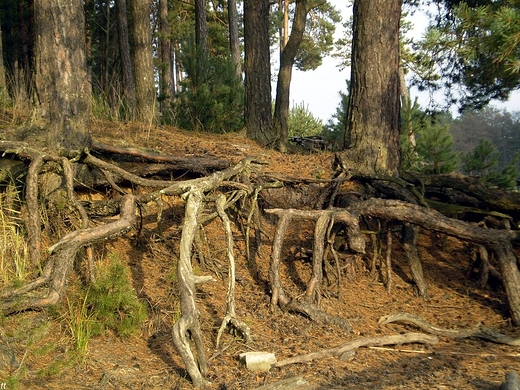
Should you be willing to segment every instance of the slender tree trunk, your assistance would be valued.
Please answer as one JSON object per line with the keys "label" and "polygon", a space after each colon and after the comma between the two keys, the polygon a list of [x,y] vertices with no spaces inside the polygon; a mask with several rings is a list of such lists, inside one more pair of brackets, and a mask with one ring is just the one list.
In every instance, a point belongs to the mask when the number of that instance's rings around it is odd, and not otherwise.
{"label": "slender tree trunk", "polygon": [[236,0],[228,0],[228,14],[229,34],[230,50],[232,59],[235,66],[235,74],[237,78],[242,78],[242,71],[240,49],[239,37],[238,28],[238,18]]}
{"label": "slender tree trunk", "polygon": [[175,99],[176,99],[178,91],[182,90],[181,89],[181,82],[183,79],[183,74],[182,67],[180,59],[180,53],[181,51],[179,43],[176,39],[174,42],[174,56],[175,76],[174,89],[175,95]]}
{"label": "slender tree trunk", "polygon": [[117,20],[118,34],[119,52],[121,60],[121,65],[123,88],[124,100],[128,109],[128,113],[131,118],[135,115],[136,105],[136,90],[133,67],[131,59],[130,45],[127,12],[127,5],[126,0],[116,0],[116,8]]}
{"label": "slender tree trunk", "polygon": [[352,70],[349,108],[343,155],[345,166],[351,167],[353,171],[366,174],[397,174],[400,163],[399,124],[400,98],[399,75],[399,30],[402,0],[355,0],[354,5],[352,63]]}
{"label": "slender tree trunk", "polygon": [[195,38],[197,58],[197,68],[196,73],[197,79],[195,84],[199,85],[204,82],[205,72],[207,64],[209,48],[208,47],[207,14],[206,7],[206,0],[195,0]]}
{"label": "slender tree trunk", "polygon": [[105,14],[106,16],[104,30],[105,34],[104,53],[103,57],[104,61],[104,89],[107,96],[110,94],[112,87],[110,71],[111,64],[110,59],[111,46],[110,44],[112,31],[111,27],[112,23],[111,2],[107,1],[105,4]]}
{"label": "slender tree trunk", "polygon": [[90,145],[91,141],[89,130],[89,122],[91,110],[91,89],[87,74],[85,51],[85,26],[82,0],[35,0],[36,41],[36,53],[35,57],[36,77],[36,88],[39,101],[39,112],[41,116],[47,123],[47,137],[46,141],[48,146],[76,149]]}
{"label": "slender tree trunk", "polygon": [[4,63],[3,58],[4,58],[3,53],[2,38],[2,34],[1,25],[0,28],[0,103],[5,103],[5,102],[8,98],[8,93],[7,89],[6,76]]}
{"label": "slender tree trunk", "polygon": [[161,106],[160,109],[163,114],[169,109],[174,90],[173,84],[172,63],[171,32],[168,17],[168,0],[159,0],[159,38],[160,56],[161,62],[159,75],[160,79],[159,83],[161,100],[160,101]]}
{"label": "slender tree trunk", "polygon": [[129,0],[133,24],[132,32],[134,48],[133,57],[135,77],[137,118],[146,123],[154,123],[156,119],[156,110],[155,106],[156,96],[152,55],[152,45],[150,19],[151,5],[151,0]]}
{"label": "slender tree trunk", "polygon": [[276,148],[283,152],[287,151],[290,102],[290,85],[292,77],[292,71],[296,55],[301,44],[305,29],[307,14],[310,9],[307,4],[307,0],[297,0],[296,7],[290,36],[281,53],[280,67],[278,76],[273,124],[275,133],[277,134]]}
{"label": "slender tree trunk", "polygon": [[244,27],[245,61],[244,65],[245,73],[245,117],[246,133],[249,138],[257,141],[264,146],[274,147],[275,137],[272,124],[271,91],[270,54],[269,29],[269,0],[244,0]]}

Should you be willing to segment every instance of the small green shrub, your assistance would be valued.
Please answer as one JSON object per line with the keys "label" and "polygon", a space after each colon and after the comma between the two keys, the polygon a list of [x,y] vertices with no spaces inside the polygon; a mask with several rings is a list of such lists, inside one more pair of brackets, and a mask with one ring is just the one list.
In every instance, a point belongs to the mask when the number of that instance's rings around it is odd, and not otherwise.
{"label": "small green shrub", "polygon": [[97,279],[89,289],[86,301],[92,320],[92,335],[97,335],[108,329],[112,330],[118,335],[124,337],[130,336],[139,332],[143,321],[147,318],[146,306],[140,301],[131,285],[128,270],[118,259],[115,255],[109,255],[108,263],[98,266],[97,273]]}
{"label": "small green shrub", "polygon": [[292,107],[289,114],[289,136],[301,136],[305,137],[309,136],[318,135],[323,132],[323,124],[321,120],[314,117],[310,111],[307,104],[301,103]]}

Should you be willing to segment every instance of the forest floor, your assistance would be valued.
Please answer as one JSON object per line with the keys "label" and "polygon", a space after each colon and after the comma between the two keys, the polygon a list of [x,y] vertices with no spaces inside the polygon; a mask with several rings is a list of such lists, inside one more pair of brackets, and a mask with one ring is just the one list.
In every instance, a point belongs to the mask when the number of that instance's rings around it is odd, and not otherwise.
{"label": "forest floor", "polygon": [[[198,273],[215,277],[216,281],[199,285],[197,301],[209,364],[207,375],[209,389],[254,389],[292,376],[302,376],[315,389],[498,389],[507,371],[520,370],[520,351],[518,347],[495,344],[481,339],[450,339],[441,337],[437,345],[407,344],[382,348],[360,348],[347,360],[331,357],[272,369],[267,373],[251,373],[238,360],[239,353],[251,351],[273,352],[278,360],[338,346],[358,338],[399,334],[420,330],[403,324],[378,325],[378,319],[385,315],[405,312],[416,315],[440,327],[457,329],[470,327],[480,322],[510,336],[520,337],[520,329],[513,328],[508,317],[506,297],[502,289],[480,288],[465,276],[471,259],[468,245],[455,239],[424,231],[419,237],[419,250],[431,298],[427,301],[415,296],[408,267],[397,239],[392,250],[393,288],[387,292],[381,278],[371,276],[366,266],[373,250],[368,243],[366,257],[353,260],[345,270],[340,299],[336,285],[323,286],[322,310],[349,320],[354,330],[351,334],[332,325],[324,325],[297,314],[271,310],[268,271],[274,226],[266,219],[265,234],[255,264],[246,264],[243,233],[235,231],[235,256],[237,265],[236,304],[237,317],[250,326],[253,342],[247,345],[238,337],[224,333],[219,350],[215,348],[216,336],[226,308],[227,273],[226,243],[221,223],[217,220],[205,227],[209,255],[204,266],[194,265]],[[143,219],[141,229],[107,243],[103,252],[113,254],[130,267],[133,287],[148,308],[148,317],[139,335],[122,339],[110,333],[90,339],[85,362],[72,364],[66,357],[72,347],[66,323],[47,311],[27,312],[3,318],[1,333],[10,336],[10,345],[0,345],[0,382],[21,389],[192,389],[183,363],[172,342],[171,329],[180,309],[174,279],[183,212],[181,200],[171,200],[163,216],[165,228],[160,233],[153,217]],[[274,174],[302,179],[325,179],[331,176],[333,154],[322,152],[307,154],[284,154],[262,149],[239,134],[216,135],[188,133],[169,128],[143,130],[133,126],[98,123],[94,131],[94,141],[115,145],[144,147],[174,156],[211,156],[225,158],[234,163],[247,156],[259,156],[268,163],[263,169]],[[303,222],[294,226],[285,243],[282,270],[282,284],[291,297],[301,296],[312,266],[302,248],[311,248],[312,224]],[[15,352],[7,363],[5,349]],[[80,282],[73,276],[69,288]]]}

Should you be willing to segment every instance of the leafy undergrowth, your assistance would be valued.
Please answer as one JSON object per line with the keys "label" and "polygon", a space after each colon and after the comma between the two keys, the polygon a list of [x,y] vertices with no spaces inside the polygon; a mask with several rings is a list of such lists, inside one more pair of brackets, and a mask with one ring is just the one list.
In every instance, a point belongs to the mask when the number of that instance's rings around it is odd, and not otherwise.
{"label": "leafy undergrowth", "polygon": [[[225,313],[227,280],[226,246],[222,225],[216,220],[204,229],[206,257],[202,265],[194,258],[194,266],[198,274],[213,275],[217,281],[199,285],[197,300],[209,363],[207,376],[211,389],[251,389],[296,375],[302,376],[317,389],[497,389],[507,371],[520,369],[519,349],[476,339],[455,340],[442,338],[437,346],[405,345],[383,348],[361,348],[350,359],[324,358],[310,363],[290,365],[259,374],[247,371],[237,360],[240,353],[254,350],[273,352],[279,360],[340,345],[356,338],[397,334],[418,330],[410,326],[398,324],[377,325],[381,316],[399,312],[415,314],[440,327],[449,328],[465,328],[481,322],[502,332],[519,337],[520,332],[509,324],[505,294],[500,289],[480,288],[465,276],[470,260],[470,247],[454,239],[422,231],[419,241],[419,249],[430,291],[430,301],[416,297],[410,281],[410,274],[397,239],[392,250],[393,288],[387,294],[381,275],[371,276],[366,267],[373,249],[368,245],[366,259],[356,258],[345,264],[340,296],[336,283],[323,286],[322,308],[326,311],[347,318],[355,330],[350,334],[334,326],[319,324],[297,314],[270,310],[268,271],[273,226],[266,219],[263,240],[254,264],[246,264],[243,232],[235,231],[235,255],[237,264],[236,305],[237,316],[251,327],[253,342],[247,346],[240,338],[224,333],[219,350],[215,349],[216,336]],[[97,262],[107,265],[109,280],[99,280],[108,292],[124,289],[127,299],[133,293],[110,280],[120,280],[127,272],[135,298],[119,301],[109,313],[123,319],[133,312],[142,323],[138,333],[119,336],[117,324],[96,335],[95,329],[87,327],[90,321],[98,323],[101,303],[93,301],[93,287],[86,291],[78,275],[72,275],[69,285],[69,300],[54,310],[24,313],[4,318],[0,330],[0,383],[5,382],[8,389],[192,389],[182,361],[172,345],[171,327],[181,314],[175,285],[176,263],[184,204],[178,199],[170,199],[163,215],[162,229],[158,229],[153,213],[142,219],[140,229],[96,248]],[[264,169],[272,174],[314,179],[328,178],[333,156],[325,153],[284,155],[261,149],[241,135],[233,134],[217,136],[182,132],[169,128],[143,130],[131,125],[98,124],[94,137],[99,142],[123,145],[139,145],[174,155],[221,156],[235,162],[248,155],[259,156],[268,163]],[[283,255],[282,282],[287,293],[296,299],[301,296],[312,267],[305,249],[311,249],[312,225],[303,223],[292,226]],[[70,329],[74,327],[87,342],[77,344],[78,339]],[[143,304],[148,312],[145,319],[140,310]]]}

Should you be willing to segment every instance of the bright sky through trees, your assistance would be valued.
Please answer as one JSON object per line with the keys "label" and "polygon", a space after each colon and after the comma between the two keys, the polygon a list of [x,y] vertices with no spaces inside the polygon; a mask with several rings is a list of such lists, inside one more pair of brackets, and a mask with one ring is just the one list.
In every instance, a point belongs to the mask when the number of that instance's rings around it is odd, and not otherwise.
{"label": "bright sky through trees", "polygon": [[[334,58],[326,57],[323,61],[323,65],[314,71],[301,72],[295,69],[293,71],[293,77],[291,85],[291,106],[297,105],[302,103],[306,105],[315,117],[322,119],[324,123],[333,115],[340,101],[339,91],[346,92],[346,80],[350,78],[350,67],[341,71],[338,67],[340,60]],[[491,105],[501,109],[504,108],[510,111],[520,111],[520,92],[514,92],[508,102],[495,102]],[[412,22],[416,25],[416,30],[412,33],[418,38],[422,34],[422,30],[426,27],[427,23],[426,17],[417,12],[412,18]],[[337,9],[341,11],[344,20],[350,17],[351,8],[346,0],[329,0]],[[423,107],[427,106],[430,98],[428,93],[419,94],[412,90],[412,98],[418,95],[420,103]],[[342,26],[338,26],[338,30],[337,34],[343,34]],[[439,99],[442,99],[442,94],[439,94]],[[454,107],[454,114],[458,110]]]}

